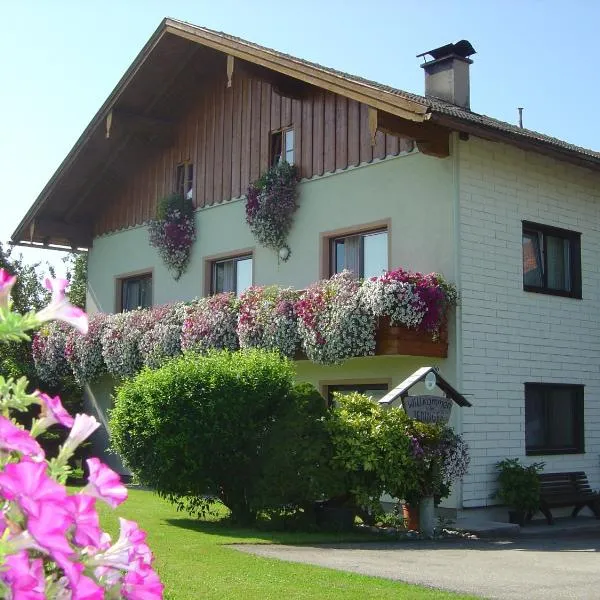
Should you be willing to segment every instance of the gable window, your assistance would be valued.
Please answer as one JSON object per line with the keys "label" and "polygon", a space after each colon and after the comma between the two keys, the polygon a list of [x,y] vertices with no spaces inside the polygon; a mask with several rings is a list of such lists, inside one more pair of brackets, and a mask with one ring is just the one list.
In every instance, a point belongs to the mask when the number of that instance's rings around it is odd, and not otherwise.
{"label": "gable window", "polygon": [[211,273],[211,293],[233,292],[238,296],[247,289],[252,286],[253,274],[252,255],[244,255],[242,256],[229,258],[224,260],[217,260],[212,262]]}
{"label": "gable window", "polygon": [[118,307],[121,312],[143,308],[148,308],[152,306],[152,274],[148,273],[125,278],[118,279],[119,289],[119,296],[120,306]]}
{"label": "gable window", "polygon": [[581,298],[581,262],[580,237],[579,233],[547,226],[523,222],[522,243],[523,265],[523,284],[526,291]]}
{"label": "gable window", "polygon": [[177,165],[176,172],[176,182],[175,193],[188,199],[192,199],[193,193],[193,182],[194,172],[193,163],[189,162],[184,162]]}
{"label": "gable window", "polygon": [[270,166],[277,166],[280,162],[285,161],[291,165],[294,164],[294,130],[290,128],[284,130],[278,131],[271,134]]}
{"label": "gable window", "polygon": [[377,230],[339,237],[331,238],[330,243],[330,276],[341,272],[346,268],[360,278],[368,278],[381,275],[384,271],[388,270],[388,230]]}
{"label": "gable window", "polygon": [[568,454],[584,452],[584,390],[582,385],[550,384],[525,383],[525,427],[526,453],[530,455],[551,454]]}
{"label": "gable window", "polygon": [[326,386],[328,404],[331,406],[334,401],[334,394],[335,392],[346,394],[356,392],[369,396],[375,401],[377,401],[385,396],[389,390],[388,384],[384,383],[373,383],[371,384],[338,384]]}

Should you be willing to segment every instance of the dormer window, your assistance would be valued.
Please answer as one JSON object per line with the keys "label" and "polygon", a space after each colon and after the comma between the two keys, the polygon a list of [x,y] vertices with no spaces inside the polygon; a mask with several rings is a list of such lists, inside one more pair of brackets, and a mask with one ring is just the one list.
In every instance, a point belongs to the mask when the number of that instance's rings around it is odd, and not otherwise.
{"label": "dormer window", "polygon": [[189,162],[184,162],[177,165],[176,172],[176,180],[175,193],[188,199],[192,199],[193,195],[193,176],[194,174],[193,163]]}
{"label": "dormer window", "polygon": [[292,166],[294,163],[294,132],[292,128],[281,130],[271,134],[271,143],[270,166],[275,166],[284,160]]}

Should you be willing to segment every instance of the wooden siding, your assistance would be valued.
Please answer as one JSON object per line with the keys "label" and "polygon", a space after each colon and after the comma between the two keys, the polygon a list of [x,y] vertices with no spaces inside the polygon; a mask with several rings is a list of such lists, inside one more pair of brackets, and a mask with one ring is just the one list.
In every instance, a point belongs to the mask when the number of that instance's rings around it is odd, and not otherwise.
{"label": "wooden siding", "polygon": [[310,178],[411,150],[414,143],[410,140],[377,132],[375,146],[372,146],[368,124],[368,106],[324,91],[302,100],[279,96],[268,83],[234,76],[232,88],[228,88],[220,81],[208,86],[189,111],[179,121],[172,145],[139,164],[116,190],[96,223],[96,235],[143,223],[155,213],[157,199],[173,191],[176,164],[191,160],[194,164],[194,204],[198,207],[210,206],[243,195],[249,184],[268,168],[270,148],[270,132],[293,126],[295,137],[295,160],[303,178]]}

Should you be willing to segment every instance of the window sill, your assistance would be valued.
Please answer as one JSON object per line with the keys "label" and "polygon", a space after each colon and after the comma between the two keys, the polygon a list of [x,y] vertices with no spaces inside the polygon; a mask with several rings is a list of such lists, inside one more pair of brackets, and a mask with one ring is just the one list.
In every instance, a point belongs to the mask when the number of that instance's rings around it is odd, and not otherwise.
{"label": "window sill", "polygon": [[526,456],[540,456],[573,455],[578,454],[585,455],[585,450],[577,448],[579,449],[559,449],[537,450],[526,450]]}
{"label": "window sill", "polygon": [[566,291],[550,289],[551,288],[540,288],[532,286],[528,286],[524,285],[522,289],[526,292],[563,297],[564,297],[582,300],[582,296],[581,293],[577,293]]}

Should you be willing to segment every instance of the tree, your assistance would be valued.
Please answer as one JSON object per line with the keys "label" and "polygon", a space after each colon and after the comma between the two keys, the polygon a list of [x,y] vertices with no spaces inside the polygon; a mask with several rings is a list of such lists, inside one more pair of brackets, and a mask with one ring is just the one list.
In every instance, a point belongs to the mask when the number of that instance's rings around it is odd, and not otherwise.
{"label": "tree", "polygon": [[87,278],[87,262],[88,254],[83,253],[72,253],[63,259],[67,267],[67,278],[70,283],[68,294],[69,301],[74,305],[79,307],[85,310],[86,302]]}

